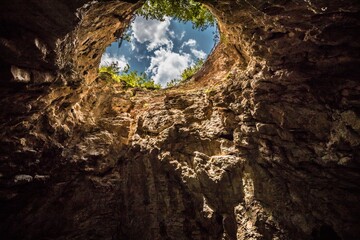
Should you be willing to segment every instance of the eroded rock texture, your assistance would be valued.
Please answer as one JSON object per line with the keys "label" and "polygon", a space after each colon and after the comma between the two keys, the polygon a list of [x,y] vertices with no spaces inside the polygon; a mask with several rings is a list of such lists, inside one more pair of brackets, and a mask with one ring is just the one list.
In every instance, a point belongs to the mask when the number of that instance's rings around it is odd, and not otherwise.
{"label": "eroded rock texture", "polygon": [[354,0],[255,1],[203,0],[217,17],[222,33],[222,41],[205,66],[187,85],[167,90],[149,91],[138,89],[125,89],[97,78],[97,67],[105,47],[119,35],[130,20],[133,12],[141,3],[116,1],[60,0],[46,1],[15,0],[0,2],[0,125],[0,239],[257,239],[358,239],[360,235],[360,188],[359,157],[360,153],[359,14],[360,3]]}

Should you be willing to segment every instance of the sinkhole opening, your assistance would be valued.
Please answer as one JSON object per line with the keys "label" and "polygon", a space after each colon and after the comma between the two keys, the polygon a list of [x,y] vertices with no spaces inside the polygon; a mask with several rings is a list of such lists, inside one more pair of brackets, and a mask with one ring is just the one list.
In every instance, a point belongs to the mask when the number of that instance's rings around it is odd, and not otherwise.
{"label": "sinkhole opening", "polygon": [[215,18],[212,14],[203,4],[190,0],[182,0],[178,1],[168,0],[147,0],[141,8],[136,11],[132,20],[128,27],[115,42],[108,46],[102,56],[99,70],[101,78],[110,81],[120,82],[127,87],[138,87],[152,89],[157,89],[171,87],[184,83],[190,80],[195,73],[200,70],[209,55],[214,50],[218,43],[220,38],[218,25]]}

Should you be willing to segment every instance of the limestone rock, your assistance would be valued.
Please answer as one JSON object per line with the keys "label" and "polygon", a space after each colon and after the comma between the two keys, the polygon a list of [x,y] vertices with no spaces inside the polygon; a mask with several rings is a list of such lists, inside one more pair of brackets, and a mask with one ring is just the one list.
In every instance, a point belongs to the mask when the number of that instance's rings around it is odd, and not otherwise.
{"label": "limestone rock", "polygon": [[360,133],[359,107],[360,101],[359,0],[312,1],[202,0],[218,19],[222,40],[200,71],[186,84],[166,90],[154,91],[139,89],[126,89],[120,84],[107,83],[98,76],[97,70],[103,51],[128,25],[135,10],[142,5],[140,1],[36,0],[0,1],[0,239],[224,239],[283,240],[358,239],[360,235],[360,175],[359,171]]}

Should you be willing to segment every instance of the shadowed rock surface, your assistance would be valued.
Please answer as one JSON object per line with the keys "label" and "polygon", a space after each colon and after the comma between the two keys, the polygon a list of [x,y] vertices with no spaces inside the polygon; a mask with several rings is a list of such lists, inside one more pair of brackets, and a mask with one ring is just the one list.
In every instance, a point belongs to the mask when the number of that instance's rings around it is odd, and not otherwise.
{"label": "shadowed rock surface", "polygon": [[359,170],[360,134],[359,2],[355,0],[311,1],[202,0],[218,19],[223,39],[201,71],[188,83],[174,88],[156,91],[123,88],[121,84],[108,83],[97,76],[97,70],[104,48],[119,36],[130,21],[134,10],[141,6],[141,2],[132,1],[44,0],[0,1],[0,239],[223,239],[264,240],[271,239],[352,240],[360,237],[360,174]]}

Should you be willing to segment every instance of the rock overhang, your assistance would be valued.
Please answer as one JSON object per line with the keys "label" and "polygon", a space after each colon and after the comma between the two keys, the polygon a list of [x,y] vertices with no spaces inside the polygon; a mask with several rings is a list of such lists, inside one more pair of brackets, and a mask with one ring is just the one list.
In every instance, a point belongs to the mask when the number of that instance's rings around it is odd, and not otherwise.
{"label": "rock overhang", "polygon": [[[356,183],[360,178],[357,172],[359,152],[359,84],[357,80],[359,57],[357,32],[359,4],[355,1],[316,1],[266,1],[204,1],[219,20],[223,42],[209,59],[207,68],[193,82],[170,91],[153,92],[136,89],[126,90],[97,80],[97,67],[103,50],[114,38],[114,31],[124,29],[138,5],[134,2],[108,1],[57,1],[52,3],[25,1],[0,4],[2,25],[1,48],[5,54],[1,56],[3,80],[11,82],[10,76],[16,76],[19,85],[3,84],[1,104],[1,157],[2,219],[7,227],[0,229],[4,236],[38,238],[56,226],[61,226],[51,238],[66,237],[83,238],[96,229],[98,235],[104,238],[115,235],[120,238],[142,236],[190,238],[205,237],[219,238],[224,233],[228,238],[281,239],[320,239],[330,232],[344,239],[357,237],[359,188]],[[120,210],[114,217],[107,204]],[[209,218],[203,217],[204,209],[211,209]],[[43,181],[35,181],[36,176],[49,176]],[[46,210],[58,216],[55,222]],[[62,210],[51,207],[58,203]],[[9,31],[14,25],[18,31]],[[29,223],[33,230],[25,228]],[[41,192],[34,190],[39,185]]]}

